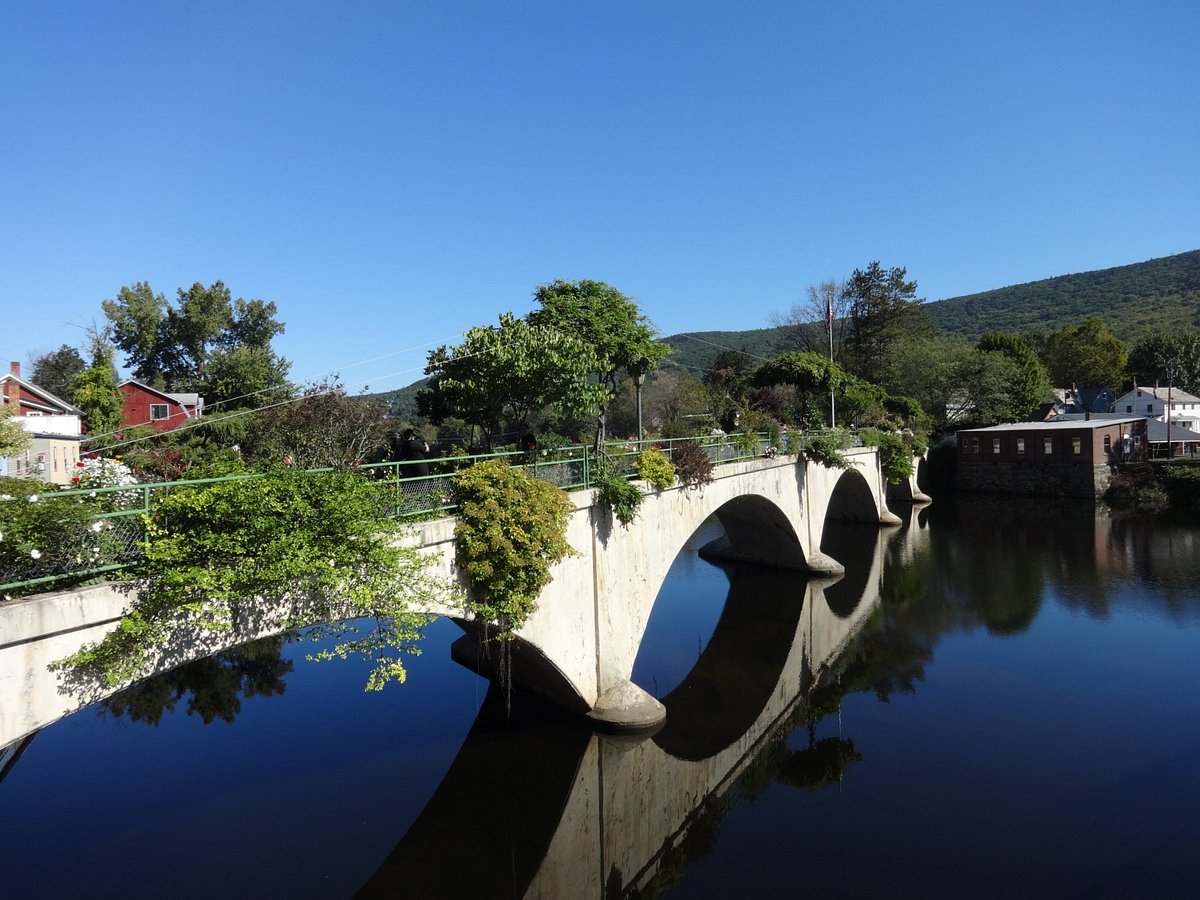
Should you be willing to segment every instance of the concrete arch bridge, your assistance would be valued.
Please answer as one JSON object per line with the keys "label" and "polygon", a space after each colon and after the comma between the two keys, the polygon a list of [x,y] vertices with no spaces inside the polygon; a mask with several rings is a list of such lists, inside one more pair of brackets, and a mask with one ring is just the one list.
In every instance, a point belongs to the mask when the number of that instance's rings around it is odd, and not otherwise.
{"label": "concrete arch bridge", "polygon": [[[570,710],[589,715],[598,725],[619,731],[655,728],[666,716],[662,705],[631,683],[630,676],[650,614],[666,574],[680,549],[706,524],[719,523],[721,535],[700,549],[701,556],[798,570],[818,576],[841,576],[845,566],[820,551],[827,520],[839,520],[899,525],[900,521],[886,506],[887,487],[875,448],[845,450],[847,469],[831,469],[791,456],[752,460],[718,467],[710,484],[694,487],[677,486],[645,495],[636,520],[626,529],[614,523],[608,511],[595,506],[592,491],[573,495],[576,508],[568,527],[568,541],[580,553],[557,564],[532,616],[518,632],[510,656],[513,683]],[[468,633],[451,648],[457,660],[489,675],[496,665],[485,656],[484,625],[444,609]],[[444,572],[454,578],[453,519],[426,523],[420,528],[422,545],[441,558]]]}
{"label": "concrete arch bridge", "polygon": [[[533,616],[519,632],[511,654],[513,683],[572,711],[588,715],[599,725],[617,730],[648,730],[663,723],[664,707],[630,682],[633,665],[659,589],[679,550],[704,529],[718,523],[720,536],[701,549],[707,556],[787,568],[825,576],[842,575],[843,564],[820,551],[827,520],[842,520],[897,525],[900,521],[887,509],[885,484],[874,448],[846,450],[848,469],[828,469],[790,456],[728,464],[715,469],[713,483],[697,487],[676,487],[647,494],[636,521],[626,529],[614,524],[607,511],[595,507],[591,491],[571,495],[576,507],[568,526],[568,541],[580,553],[558,564]],[[114,629],[129,600],[120,585],[104,585],[33,597],[0,606],[0,748],[113,691],[70,684],[46,667]],[[282,630],[295,621],[294,609],[262,609],[229,632],[187,635],[161,652],[149,675]],[[417,538],[446,576],[454,577],[453,517],[418,525]],[[480,655],[482,624],[467,618],[461,609],[428,609],[430,613],[450,616],[468,633],[451,648],[457,660],[487,673],[488,661]]]}

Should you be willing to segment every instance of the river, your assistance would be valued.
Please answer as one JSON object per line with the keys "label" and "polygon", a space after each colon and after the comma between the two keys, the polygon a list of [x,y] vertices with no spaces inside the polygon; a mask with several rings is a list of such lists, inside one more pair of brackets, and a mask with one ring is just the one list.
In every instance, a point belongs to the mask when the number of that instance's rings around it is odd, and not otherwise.
{"label": "river", "polygon": [[446,619],[431,623],[405,683],[367,694],[361,663],[306,661],[312,647],[295,634],[268,639],[162,675],[41,730],[3,759],[0,796],[4,897],[38,897],[638,896],[698,897],[853,896],[1183,896],[1196,894],[1200,796],[1200,527],[1098,516],[1091,507],[972,499],[904,512],[902,529],[832,527],[822,550],[848,564],[843,582],[813,584],[789,573],[712,566],[683,550],[660,593],[633,679],[668,705],[668,726],[640,743],[596,737],[578,723],[500,690],[450,660],[448,646],[461,632]]}

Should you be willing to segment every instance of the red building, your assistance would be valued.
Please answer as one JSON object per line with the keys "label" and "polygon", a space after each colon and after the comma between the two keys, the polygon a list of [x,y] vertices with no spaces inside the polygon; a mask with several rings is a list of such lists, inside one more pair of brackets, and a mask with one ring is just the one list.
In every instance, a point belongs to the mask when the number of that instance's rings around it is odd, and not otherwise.
{"label": "red building", "polygon": [[1148,448],[1146,419],[1141,417],[1106,417],[1077,420],[1014,423],[984,428],[962,430],[957,433],[956,487],[963,490],[1018,494],[1099,497],[1106,489],[1118,464],[1145,460]]}
{"label": "red building", "polygon": [[121,418],[121,427],[147,425],[161,431],[173,430],[203,414],[204,399],[195,393],[171,393],[161,391],[130,379],[119,386],[123,399]]}

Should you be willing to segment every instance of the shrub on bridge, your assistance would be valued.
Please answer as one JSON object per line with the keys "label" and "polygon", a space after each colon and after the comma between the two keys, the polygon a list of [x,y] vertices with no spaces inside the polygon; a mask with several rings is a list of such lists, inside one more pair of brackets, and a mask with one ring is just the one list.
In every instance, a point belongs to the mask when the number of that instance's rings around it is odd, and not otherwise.
{"label": "shrub on bridge", "polygon": [[713,465],[704,448],[696,440],[683,440],[675,443],[672,448],[672,458],[679,480],[686,485],[699,485],[708,484],[713,481]]}
{"label": "shrub on bridge", "polygon": [[574,508],[568,496],[557,487],[529,476],[501,460],[487,460],[460,472],[454,479],[453,492],[460,518],[455,530],[457,564],[469,581],[468,608],[480,619],[497,623],[501,639],[510,638],[537,608],[537,597],[551,578],[550,567],[574,551],[566,540],[567,523]]}
{"label": "shrub on bridge", "polygon": [[860,434],[864,447],[877,447],[880,459],[881,471],[888,482],[894,484],[902,483],[913,474],[913,452],[900,435],[877,429],[863,429]]}
{"label": "shrub on bridge", "polygon": [[[373,483],[360,475],[343,472],[305,473],[282,469],[258,478],[176,488],[157,502],[146,521],[149,535],[142,559],[132,571],[139,587],[131,609],[115,630],[98,644],[90,644],[58,665],[92,673],[111,686],[138,676],[179,629],[228,630],[239,611],[253,616],[266,602],[299,603],[294,609],[308,621],[333,623],[317,629],[313,638],[333,636],[338,643],[314,658],[361,654],[374,665],[366,687],[376,690],[392,679],[404,680],[400,651],[411,649],[419,619],[409,612],[409,602],[439,593],[442,587],[427,573],[427,562],[412,549],[396,546],[398,526],[384,514]],[[370,617],[370,630],[362,634],[352,619]]]}
{"label": "shrub on bridge", "polygon": [[[56,496],[56,489],[51,485],[26,480],[0,479],[0,583],[29,580],[96,566],[100,552],[99,539],[92,529],[97,507],[78,495]],[[4,592],[7,598],[46,588],[34,586],[23,589],[9,589]]]}
{"label": "shrub on bridge", "polygon": [[845,435],[839,431],[829,431],[805,435],[802,441],[800,452],[801,457],[810,462],[832,469],[846,469],[849,464],[840,452],[843,448]]}
{"label": "shrub on bridge", "polygon": [[639,477],[659,489],[663,489],[673,486],[676,480],[676,467],[662,451],[656,448],[648,448],[641,451],[638,455],[635,462],[635,469]]}

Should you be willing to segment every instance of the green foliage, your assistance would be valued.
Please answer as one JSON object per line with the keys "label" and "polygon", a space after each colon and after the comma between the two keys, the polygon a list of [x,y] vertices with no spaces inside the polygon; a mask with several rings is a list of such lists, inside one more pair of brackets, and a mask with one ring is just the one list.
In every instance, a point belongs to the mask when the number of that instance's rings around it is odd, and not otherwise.
{"label": "green foliage", "polygon": [[676,467],[662,451],[656,448],[648,448],[639,452],[634,464],[635,470],[640,478],[659,489],[664,489],[674,485],[676,478]]}
{"label": "green foliage", "polygon": [[683,485],[696,486],[712,483],[713,479],[713,465],[703,447],[696,440],[680,440],[672,444],[671,457],[679,480]]}
{"label": "green foliage", "polygon": [[29,445],[30,439],[29,433],[25,431],[20,422],[15,420],[15,413],[12,406],[0,406],[0,456],[9,456],[14,455],[23,450]]}
{"label": "green foliage", "polygon": [[[418,618],[408,611],[413,600],[433,598],[443,590],[427,573],[427,563],[415,550],[397,546],[397,526],[382,513],[371,481],[349,473],[300,473],[278,469],[265,477],[178,488],[161,498],[146,522],[149,534],[142,559],[133,570],[139,587],[131,609],[111,634],[62,661],[59,665],[94,674],[113,686],[141,674],[180,629],[227,630],[238,615],[244,617],[273,601],[310,621],[333,622],[360,617],[374,619],[374,631],[361,637],[352,623],[330,626],[344,643],[318,658],[363,651],[375,664],[367,687],[379,688],[389,679],[404,677],[399,652],[415,638]],[[284,625],[302,624],[289,618]]]}
{"label": "green foliage", "polygon": [[912,475],[913,465],[914,445],[895,433],[876,429],[864,429],[859,433],[864,447],[874,447],[878,449],[882,473],[889,483],[897,484],[901,483]]}
{"label": "green foliage", "polygon": [[945,332],[971,341],[988,332],[1026,333],[1036,329],[1054,329],[1095,316],[1104,320],[1116,335],[1129,342],[1155,327],[1174,329],[1185,323],[1194,323],[1200,298],[1200,249],[1189,252],[1125,266],[1062,276],[929,303],[927,309],[936,326]]}
{"label": "green foliage", "polygon": [[802,439],[799,454],[804,459],[830,469],[845,469],[850,465],[841,452],[848,440],[848,435],[842,430],[806,433]]}
{"label": "green foliage", "polygon": [[1051,379],[1056,386],[1063,387],[1073,385],[1118,388],[1124,383],[1128,349],[1124,342],[1115,336],[1100,318],[1091,317],[1078,326],[1069,324],[1050,334],[1043,350],[1043,359]]}
{"label": "green foliage", "polygon": [[550,580],[550,567],[574,551],[566,541],[566,527],[574,507],[566,494],[554,486],[531,477],[499,460],[487,460],[460,472],[454,479],[453,493],[460,517],[455,529],[457,563],[470,585],[469,609],[480,619],[498,624],[501,638],[511,637],[536,609],[539,593]]}
{"label": "green foliage", "polygon": [[1200,511],[1200,465],[1172,463],[1156,467],[1159,482],[1168,499],[1172,509],[1192,514]]}
{"label": "green foliage", "polygon": [[326,467],[350,470],[364,463],[372,452],[384,445],[387,427],[381,405],[348,395],[343,387],[335,382],[323,382],[308,387],[296,401],[262,411],[255,416],[241,444],[242,451],[250,461],[261,467],[280,465],[290,458],[292,466],[300,469]]}
{"label": "green foliage", "polygon": [[0,583],[20,581],[92,566],[100,553],[98,532],[93,530],[95,514],[99,511],[97,504],[79,495],[58,497],[52,486],[27,480],[0,478]]}
{"label": "green foliage", "polygon": [[930,332],[932,327],[921,300],[916,297],[917,282],[906,280],[906,269],[902,267],[884,269],[878,261],[872,261],[865,270],[855,270],[846,283],[845,295],[849,300],[849,331],[843,359],[848,370],[863,378],[875,371],[886,356],[892,343],[901,337]]}
{"label": "green foliage", "polygon": [[1131,513],[1152,514],[1163,512],[1171,505],[1171,498],[1155,474],[1154,467],[1146,465],[1124,467],[1114,475],[1104,498],[1106,503],[1113,509]]}
{"label": "green foliage", "polygon": [[596,447],[604,442],[604,412],[617,392],[622,372],[632,377],[653,371],[662,359],[671,352],[668,346],[657,341],[653,327],[634,301],[615,288],[603,282],[584,279],[573,283],[559,280],[538,287],[534,296],[540,307],[529,314],[528,321],[531,326],[548,328],[580,339],[591,351],[592,368],[590,373],[603,391],[599,405],[599,426]]}
{"label": "green foliage", "polygon": [[592,347],[571,332],[525,322],[508,313],[500,315],[499,325],[473,328],[466,333],[464,344],[454,347],[442,346],[430,352],[426,372],[430,379],[417,396],[419,411],[436,424],[455,416],[481,429],[485,444],[490,447],[494,436],[508,424],[527,431],[531,416],[549,405],[561,413],[572,414],[596,409],[607,400],[605,387],[587,380],[598,364]]}
{"label": "green foliage", "polygon": [[87,368],[87,364],[76,348],[63,344],[59,349],[39,356],[32,363],[30,378],[33,384],[69,402],[74,393],[77,379]]}
{"label": "green foliage", "polygon": [[175,391],[198,391],[224,403],[242,397],[241,406],[261,405],[263,397],[287,395],[286,376],[290,363],[270,350],[271,339],[284,331],[284,324],[276,319],[277,307],[272,301],[233,299],[230,290],[219,280],[207,287],[197,282],[188,289],[178,289],[175,306],[144,281],[120,289],[116,298],[101,302],[115,345],[127,355],[125,364],[133,369],[133,378],[159,389]]}
{"label": "green foliage", "polygon": [[82,410],[88,431],[94,435],[107,435],[116,431],[120,424],[123,397],[119,389],[112,348],[104,341],[97,337],[93,341],[91,366],[77,377],[74,403]]}
{"label": "green foliage", "polygon": [[608,509],[623,527],[627,527],[635,520],[643,498],[642,493],[639,488],[615,472],[607,472],[597,476],[595,480],[597,505]]}
{"label": "green foliage", "polygon": [[1128,358],[1128,371],[1136,383],[1144,385],[1158,383],[1175,386],[1194,394],[1200,390],[1200,329],[1193,327],[1182,328],[1175,327],[1157,329],[1143,336],[1134,347]]}

